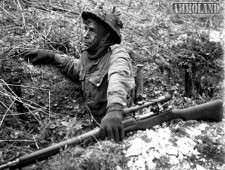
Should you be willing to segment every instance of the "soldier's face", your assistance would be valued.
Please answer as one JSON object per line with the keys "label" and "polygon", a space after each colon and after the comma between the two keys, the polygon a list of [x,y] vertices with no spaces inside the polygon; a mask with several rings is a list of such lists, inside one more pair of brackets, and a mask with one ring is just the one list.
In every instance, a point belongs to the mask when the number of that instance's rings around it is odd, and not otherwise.
{"label": "soldier's face", "polygon": [[86,50],[87,49],[96,48],[102,39],[106,34],[107,31],[101,23],[97,22],[96,21],[92,19],[89,19],[84,21],[84,25],[83,38],[83,42]]}

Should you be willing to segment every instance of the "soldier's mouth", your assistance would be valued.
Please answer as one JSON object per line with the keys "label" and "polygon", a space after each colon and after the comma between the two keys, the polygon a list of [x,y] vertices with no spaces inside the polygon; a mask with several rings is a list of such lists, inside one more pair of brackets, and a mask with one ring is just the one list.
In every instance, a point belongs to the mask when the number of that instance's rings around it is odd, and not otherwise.
{"label": "soldier's mouth", "polygon": [[83,45],[86,46],[90,46],[92,44],[89,42],[84,42]]}

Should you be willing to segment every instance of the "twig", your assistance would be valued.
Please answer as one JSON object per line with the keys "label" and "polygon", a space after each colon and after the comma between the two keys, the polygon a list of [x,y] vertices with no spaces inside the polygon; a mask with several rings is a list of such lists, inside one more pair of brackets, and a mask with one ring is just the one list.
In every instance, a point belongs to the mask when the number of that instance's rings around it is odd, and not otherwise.
{"label": "twig", "polygon": [[96,119],[94,117],[90,109],[86,103],[85,102],[85,107],[87,110],[90,116],[90,120],[93,120],[96,124],[100,126],[100,125]]}
{"label": "twig", "polygon": [[[33,112],[31,112],[29,108],[32,108],[36,110],[37,112],[37,110],[42,112],[50,116],[50,112],[48,113],[47,114],[44,110],[48,108],[44,107],[43,107],[34,102],[33,102],[29,100],[27,100],[23,98],[22,99],[28,102],[30,102],[28,103],[26,103],[21,100],[21,98],[16,95],[10,88],[7,83],[3,80],[2,80],[4,83],[10,90],[13,94],[14,95],[10,94],[7,94],[5,91],[5,93],[1,91],[0,92],[1,93],[6,96],[9,97],[10,101],[12,97],[13,98],[13,102],[18,101],[22,103],[23,103],[24,107],[25,105],[26,107],[29,111],[29,113],[33,115],[33,116],[39,123],[40,125],[41,123],[40,121]],[[30,103],[33,103],[39,106],[40,108],[35,107],[29,104]],[[5,114],[3,118],[5,118],[6,115]],[[49,108],[50,110],[50,106],[49,104]]]}
{"label": "twig", "polygon": [[0,142],[35,142],[32,140],[4,140],[0,139]]}
{"label": "twig", "polygon": [[35,136],[33,136],[33,138],[35,145],[37,148],[37,149],[41,149],[40,148],[37,143]]}
{"label": "twig", "polygon": [[15,97],[19,102],[22,102],[20,99],[8,85],[3,79],[0,79],[7,87],[10,91]]}
{"label": "twig", "polygon": [[79,13],[72,11],[62,8],[56,6],[50,5],[50,6],[54,12],[55,11],[64,12],[73,14],[74,15],[81,15]]}
{"label": "twig", "polygon": [[[6,93],[0,91],[0,93],[10,98],[11,101],[11,97],[12,98],[17,101],[22,103],[27,106],[34,109],[39,110],[46,114],[51,114],[49,113],[51,112],[47,113],[43,110],[41,109],[46,109],[46,107],[43,107],[36,103],[32,101],[22,98],[17,96],[9,86],[9,84],[8,84],[2,79],[0,79],[2,82],[3,80],[4,85],[8,86],[6,87],[14,94],[10,94],[10,95]],[[24,99],[23,100],[28,102],[32,104],[33,102],[33,104],[39,106],[37,107],[41,107],[39,108],[35,107],[27,103],[25,103],[20,99]],[[22,85],[18,85],[16,86],[20,86]],[[50,108],[50,105],[49,106]]]}
{"label": "twig", "polygon": [[11,14],[6,10],[2,7],[0,5],[0,7],[6,14],[12,18],[16,19],[17,17],[16,16]]}
{"label": "twig", "polygon": [[[8,111],[12,114],[8,115],[8,114],[5,116],[12,116],[14,117],[21,114],[17,113],[19,114],[13,114],[15,113],[11,110]],[[8,108],[4,103],[0,101],[0,104],[7,109]],[[14,120],[18,121],[16,122],[20,124],[20,122],[16,119]],[[20,113],[23,114],[28,114],[26,113]]]}
{"label": "twig", "polygon": [[[31,103],[32,105],[32,103],[40,107],[41,108],[36,107],[24,102],[20,102],[24,104],[22,105],[28,106],[26,107],[30,107],[27,109],[31,108],[36,110],[37,112],[37,110],[42,112],[48,115],[50,114],[48,113],[43,110],[47,108],[45,107],[43,107],[36,103],[29,100],[23,99],[25,98],[21,98],[24,100]],[[12,97],[9,99],[13,98],[15,101],[19,101],[17,98],[12,95],[10,95],[6,93],[4,93],[0,91],[0,93],[8,97]]]}
{"label": "twig", "polygon": [[[35,87],[22,85],[11,84],[7,83],[8,85],[13,86],[18,86],[28,88],[34,89],[45,90],[50,90],[48,89],[47,89],[39,87]],[[2,80],[3,79],[0,79],[1,82]],[[3,83],[0,83],[0,85],[1,84]]]}
{"label": "twig", "polygon": [[[39,109],[33,110],[33,111],[31,111],[29,110],[29,112],[24,112],[24,113],[15,113],[15,112],[13,112],[12,110],[9,110],[10,113],[10,115],[8,115],[8,116],[19,116],[19,115],[24,115],[24,114],[33,114],[33,112],[37,112],[37,111],[43,111]],[[0,104],[7,109],[8,107],[3,102],[0,101]],[[7,116],[7,115],[6,116]]]}
{"label": "twig", "polygon": [[13,101],[9,94],[6,92],[8,92],[4,87],[2,92],[1,90],[0,93],[4,96],[8,97],[8,99],[12,102]]}
{"label": "twig", "polygon": [[[7,109],[8,108],[1,100],[0,103],[3,107]],[[15,114],[14,113],[14,112],[10,110],[8,111],[12,114],[9,115],[17,115]]]}
{"label": "twig", "polygon": [[46,40],[47,38],[50,33],[52,29],[52,25],[51,24],[49,28],[48,28],[45,36],[43,35],[45,38]]}
{"label": "twig", "polygon": [[23,27],[25,27],[26,23],[25,24],[25,19],[22,7],[19,0],[17,0],[18,5],[21,12],[22,17]]}
{"label": "twig", "polygon": [[[48,38],[46,37],[48,36],[46,36],[42,33],[37,30],[35,26],[33,27],[37,34],[39,34],[39,38],[40,36],[39,42],[40,40],[41,39],[45,41],[43,42],[49,41],[47,42],[52,42],[55,43]],[[49,43],[49,46],[52,46],[50,47],[56,51],[58,51],[50,44],[52,43]],[[51,27],[50,26],[50,28],[51,28]],[[37,41],[38,41],[38,40],[37,39]]]}
{"label": "twig", "polygon": [[15,101],[15,99],[10,105],[7,110],[4,114],[2,119],[0,123],[0,128],[5,118],[7,113],[8,113],[10,109],[13,105]]}
{"label": "twig", "polygon": [[[26,107],[29,111],[30,115],[31,113],[33,117],[37,120],[40,125],[42,123],[40,121],[35,114],[31,111],[30,111],[29,107],[33,108],[34,109],[36,110],[34,111],[40,111],[48,115],[48,113],[44,112],[41,108],[37,108],[30,105],[26,103],[22,102],[25,106],[29,106],[27,107]],[[13,101],[17,101],[15,97],[13,96],[9,96],[11,97],[15,100]],[[1,90],[0,92],[1,94]]]}
{"label": "twig", "polygon": [[49,105],[49,121],[51,116],[50,104],[51,100],[50,101],[51,97],[50,99],[51,95],[50,97],[51,93],[50,95],[50,89],[48,93],[49,97],[49,101],[48,99]]}

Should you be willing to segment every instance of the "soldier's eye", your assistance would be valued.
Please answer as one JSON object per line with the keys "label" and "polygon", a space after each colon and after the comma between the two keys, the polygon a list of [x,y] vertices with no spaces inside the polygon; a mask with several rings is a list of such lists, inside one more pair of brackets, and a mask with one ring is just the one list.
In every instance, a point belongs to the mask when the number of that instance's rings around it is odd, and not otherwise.
{"label": "soldier's eye", "polygon": [[94,32],[94,28],[89,28],[90,33],[91,32]]}

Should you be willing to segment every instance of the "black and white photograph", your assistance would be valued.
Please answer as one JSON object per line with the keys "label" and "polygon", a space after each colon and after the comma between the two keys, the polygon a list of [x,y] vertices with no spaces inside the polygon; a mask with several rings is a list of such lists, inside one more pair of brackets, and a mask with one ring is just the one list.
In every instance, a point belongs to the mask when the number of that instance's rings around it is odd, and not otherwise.
{"label": "black and white photograph", "polygon": [[225,120],[224,115],[225,83],[224,79],[225,19],[225,2],[221,0],[0,0],[0,170],[191,170],[225,170]]}

